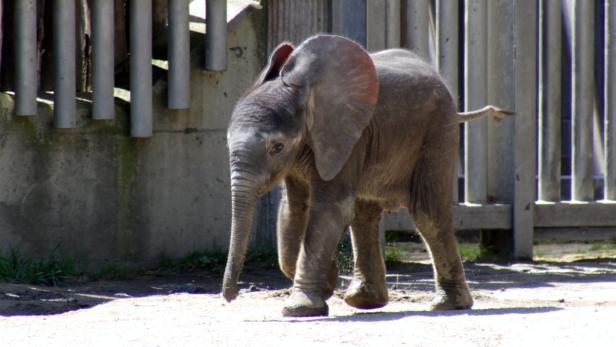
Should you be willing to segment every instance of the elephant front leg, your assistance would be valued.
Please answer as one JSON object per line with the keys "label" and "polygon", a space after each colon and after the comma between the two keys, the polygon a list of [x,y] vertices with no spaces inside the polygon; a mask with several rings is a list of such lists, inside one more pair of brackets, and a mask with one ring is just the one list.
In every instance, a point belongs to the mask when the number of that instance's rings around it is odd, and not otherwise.
{"label": "elephant front leg", "polygon": [[279,265],[281,270],[287,278],[292,280],[295,276],[295,269],[298,255],[304,236],[307,225],[308,215],[308,205],[309,193],[307,185],[292,177],[285,178],[285,185],[282,191],[277,223],[277,245]]}
{"label": "elephant front leg", "polygon": [[349,224],[353,213],[353,202],[349,199],[345,202],[317,203],[312,205],[310,211],[310,218],[304,239],[300,248],[292,293],[288,303],[283,310],[283,316],[328,316],[328,307],[325,301],[331,294],[332,270],[332,266],[335,270],[335,252],[345,227]]}
{"label": "elephant front leg", "polygon": [[355,203],[355,217],[351,225],[351,234],[352,238],[355,264],[353,279],[347,290],[345,297],[345,302],[354,307],[365,309],[370,309],[382,307],[387,304],[388,300],[387,288],[385,275],[386,271],[384,259],[379,239],[379,225],[382,209],[378,204],[360,200]]}

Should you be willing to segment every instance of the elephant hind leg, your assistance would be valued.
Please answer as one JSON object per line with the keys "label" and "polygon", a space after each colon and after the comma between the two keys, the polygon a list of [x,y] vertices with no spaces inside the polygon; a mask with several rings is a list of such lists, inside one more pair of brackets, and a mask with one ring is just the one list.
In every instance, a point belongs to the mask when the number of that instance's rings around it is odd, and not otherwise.
{"label": "elephant hind leg", "polygon": [[353,245],[355,267],[353,279],[347,290],[345,297],[345,302],[354,307],[365,309],[370,309],[382,307],[386,305],[388,301],[388,296],[385,275],[386,270],[383,256],[378,234],[379,230],[379,225],[382,209],[378,204],[362,200],[357,200],[355,204],[355,217],[351,224],[351,234]]}
{"label": "elephant hind leg", "polygon": [[472,307],[473,301],[470,291],[466,282],[463,266],[458,252],[457,243],[451,223],[451,217],[443,216],[444,220],[429,216],[419,211],[412,214],[413,220],[427,246],[432,260],[435,282],[436,296],[431,306],[431,310],[440,310],[467,309]]}

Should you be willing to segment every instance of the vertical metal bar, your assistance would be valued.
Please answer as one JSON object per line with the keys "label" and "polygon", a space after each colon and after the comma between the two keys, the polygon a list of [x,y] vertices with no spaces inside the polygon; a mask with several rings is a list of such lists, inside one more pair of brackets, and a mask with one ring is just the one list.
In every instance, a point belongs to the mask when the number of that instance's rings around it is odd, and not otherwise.
{"label": "vertical metal bar", "polygon": [[92,118],[98,120],[113,119],[115,114],[114,91],[114,0],[97,0],[92,3],[92,35],[93,45],[92,49],[93,57],[92,61],[93,65],[92,79],[93,85],[93,99]]}
{"label": "vertical metal bar", "polygon": [[370,51],[376,51],[386,49],[386,25],[387,21],[386,8],[387,3],[382,0],[367,0],[367,25],[366,23],[367,31],[367,49]]}
{"label": "vertical metal bar", "polygon": [[396,48],[400,47],[401,42],[400,33],[401,24],[400,20],[401,16],[400,12],[401,10],[401,6],[400,0],[386,0],[386,48]]}
{"label": "vertical metal bar", "polygon": [[[437,59],[436,63],[438,67],[439,72],[446,82],[456,103],[459,104],[459,93],[458,89],[459,79],[459,41],[458,37],[459,25],[459,2],[448,0],[437,0],[436,5],[436,18],[437,28],[436,32],[437,38]],[[453,192],[454,202],[458,202],[458,169],[456,166],[453,188]]]}
{"label": "vertical metal bar", "polygon": [[364,47],[367,45],[366,29],[367,21],[367,15],[366,0],[339,0],[331,2],[332,10],[332,32],[341,35],[348,37],[355,41]]}
{"label": "vertical metal bar", "polygon": [[430,62],[430,47],[429,43],[430,23],[429,15],[430,7],[430,0],[407,0],[406,7],[406,14],[405,18],[406,22],[406,47],[411,50],[426,61]]}
{"label": "vertical metal bar", "polygon": [[562,56],[562,6],[560,1],[542,0],[540,17],[542,21],[540,28],[542,41],[540,48],[540,101],[539,138],[538,199],[544,201],[559,201],[561,192],[560,178],[561,174],[561,122],[562,108],[561,104],[562,98],[561,92]]}
{"label": "vertical metal bar", "polygon": [[533,254],[534,220],[534,208],[536,181],[536,128],[537,106],[537,69],[538,3],[534,0],[519,0],[514,3],[515,13],[515,103],[517,110],[522,116],[515,119],[514,136],[514,171],[512,179],[514,183],[513,216],[513,226],[514,256],[519,259],[531,259]]}
{"label": "vertical metal bar", "polygon": [[168,54],[169,64],[168,79],[169,83],[168,92],[168,107],[171,109],[186,109],[190,108],[190,49],[189,26],[189,0],[169,0],[168,5],[169,29],[169,37]]}
{"label": "vertical metal bar", "polygon": [[[487,52],[486,37],[487,19],[486,21],[487,5],[485,0],[468,0],[465,4],[465,86],[465,109],[470,110],[480,108],[486,104],[487,96],[486,61]],[[464,146],[465,154],[464,170],[465,174],[465,202],[470,203],[482,203],[486,201],[487,195],[487,119],[465,123],[465,142]]]}
{"label": "vertical metal bar", "polygon": [[606,35],[605,52],[605,100],[605,133],[604,137],[605,145],[605,193],[604,198],[607,200],[616,200],[616,0],[606,0],[605,5],[605,31]]}
{"label": "vertical metal bar", "polygon": [[76,43],[75,0],[55,0],[53,9],[54,15],[53,26],[54,70],[55,74],[54,79],[54,126],[57,128],[74,128],[76,125]]}
{"label": "vertical metal bar", "polygon": [[22,0],[14,2],[15,32],[15,60],[16,64],[15,69],[15,115],[20,116],[34,116],[37,112],[37,95],[38,83],[37,79],[38,63],[37,40],[36,29],[37,27],[36,0]]}
{"label": "vertical metal bar", "polygon": [[207,25],[206,40],[205,69],[212,71],[225,71],[227,67],[227,0],[206,0],[206,21]]}
{"label": "vertical metal bar", "polygon": [[594,95],[593,71],[594,67],[594,1],[575,0],[573,6],[574,23],[573,28],[572,71],[572,181],[572,201],[590,201],[594,199],[593,182],[593,127]]}
{"label": "vertical metal bar", "polygon": [[152,57],[152,4],[151,0],[131,0],[129,11],[130,21],[129,25],[130,35],[130,71],[131,105],[130,111],[131,117],[131,137],[152,137],[152,65],[151,61]]}

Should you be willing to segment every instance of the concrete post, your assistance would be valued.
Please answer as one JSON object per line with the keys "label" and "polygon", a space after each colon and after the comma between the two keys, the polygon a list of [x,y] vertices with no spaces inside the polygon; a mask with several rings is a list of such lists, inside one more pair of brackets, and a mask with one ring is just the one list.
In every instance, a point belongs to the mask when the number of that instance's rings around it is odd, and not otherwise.
{"label": "concrete post", "polygon": [[92,2],[92,50],[93,56],[92,61],[93,67],[92,72],[93,94],[92,118],[98,120],[113,119],[115,114],[114,87],[114,76],[115,72],[114,55],[114,0],[100,0]]}
{"label": "concrete post", "polygon": [[55,0],[53,9],[54,17],[53,24],[54,70],[55,74],[54,79],[54,126],[57,128],[74,128],[76,125],[76,47],[75,24],[75,0]]}

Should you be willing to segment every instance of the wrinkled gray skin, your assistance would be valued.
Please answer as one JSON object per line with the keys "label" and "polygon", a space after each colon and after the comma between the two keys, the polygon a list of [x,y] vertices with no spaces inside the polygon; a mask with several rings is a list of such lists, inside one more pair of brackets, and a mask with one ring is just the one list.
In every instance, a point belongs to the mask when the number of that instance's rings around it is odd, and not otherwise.
{"label": "wrinkled gray skin", "polygon": [[320,35],[311,38],[295,49],[289,44],[281,44],[271,56],[269,64],[255,84],[238,103],[232,115],[228,131],[232,194],[232,226],[229,256],[223,282],[223,296],[231,302],[238,294],[237,282],[244,261],[256,199],[283,181],[285,186],[278,217],[278,249],[280,268],[293,282],[292,294],[282,314],[286,316],[312,316],[329,314],[326,299],[331,296],[336,284],[335,251],[345,228],[350,225],[355,260],[354,277],[344,299],[351,306],[368,309],[382,307],[388,302],[384,259],[378,239],[378,225],[382,211],[407,207],[432,256],[436,285],[436,297],[432,305],[433,310],[466,309],[473,305],[457,249],[452,222],[452,183],[458,152],[458,117],[452,96],[435,70],[407,50],[395,49],[369,54],[353,42],[338,36]]}

